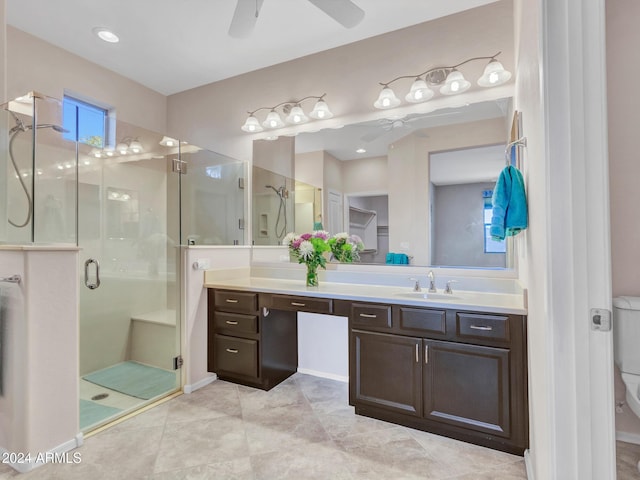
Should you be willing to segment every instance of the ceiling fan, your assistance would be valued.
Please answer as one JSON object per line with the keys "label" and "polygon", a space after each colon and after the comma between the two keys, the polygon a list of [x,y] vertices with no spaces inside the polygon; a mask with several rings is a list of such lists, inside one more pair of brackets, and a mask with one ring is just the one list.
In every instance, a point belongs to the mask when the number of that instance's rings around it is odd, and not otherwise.
{"label": "ceiling fan", "polygon": [[385,118],[369,123],[373,127],[377,127],[372,131],[360,137],[362,141],[368,143],[378,139],[390,132],[394,132],[403,129],[415,129],[420,128],[423,126],[414,122],[427,121],[430,119],[436,117],[459,114],[459,112],[454,110],[454,111],[436,113],[422,114],[415,114],[403,117],[404,118]]}
{"label": "ceiling fan", "polygon": [[[333,19],[346,28],[352,28],[361,22],[365,15],[364,11],[350,0],[307,0]],[[237,0],[236,8],[232,19],[228,33],[231,37],[238,38],[246,38],[250,36],[255,26],[257,20],[264,0]]]}

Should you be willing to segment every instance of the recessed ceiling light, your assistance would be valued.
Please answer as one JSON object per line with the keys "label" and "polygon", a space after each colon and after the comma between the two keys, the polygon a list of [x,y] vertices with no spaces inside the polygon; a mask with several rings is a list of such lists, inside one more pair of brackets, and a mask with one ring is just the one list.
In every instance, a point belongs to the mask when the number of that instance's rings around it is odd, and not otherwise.
{"label": "recessed ceiling light", "polygon": [[366,149],[362,148],[358,148],[356,151],[356,153],[366,153]]}
{"label": "recessed ceiling light", "polygon": [[92,30],[99,38],[106,42],[111,43],[119,43],[119,37],[114,33],[108,29],[103,27],[97,27]]}

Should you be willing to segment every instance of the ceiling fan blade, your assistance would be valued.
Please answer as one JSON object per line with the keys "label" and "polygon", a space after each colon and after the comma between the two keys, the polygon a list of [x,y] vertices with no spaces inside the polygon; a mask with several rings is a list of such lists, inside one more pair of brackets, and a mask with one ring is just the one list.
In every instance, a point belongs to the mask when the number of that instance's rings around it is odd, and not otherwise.
{"label": "ceiling fan blade", "polygon": [[370,132],[360,137],[360,140],[365,143],[369,143],[375,140],[376,140],[389,132],[389,130],[385,130],[381,129],[379,130]]}
{"label": "ceiling fan blade", "polygon": [[346,28],[351,28],[359,24],[363,19],[365,15],[364,11],[350,0],[307,0]]}
{"label": "ceiling fan blade", "polygon": [[228,33],[231,37],[238,38],[246,38],[250,36],[253,31],[261,8],[264,0],[237,0],[237,3]]}

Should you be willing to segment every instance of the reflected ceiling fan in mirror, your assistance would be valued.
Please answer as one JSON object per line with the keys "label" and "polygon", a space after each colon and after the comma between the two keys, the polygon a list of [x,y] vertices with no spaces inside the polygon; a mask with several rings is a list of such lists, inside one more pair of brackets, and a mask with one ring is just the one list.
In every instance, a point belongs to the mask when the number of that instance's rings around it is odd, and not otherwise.
{"label": "reflected ceiling fan in mirror", "polygon": [[453,111],[425,114],[419,114],[411,115],[401,118],[387,118],[374,121],[369,124],[377,129],[367,133],[360,138],[363,142],[368,143],[376,140],[389,133],[405,132],[408,133],[412,130],[423,128],[427,126],[420,123],[422,121],[428,121],[435,117],[454,115],[458,114],[459,110],[451,110]]}
{"label": "reflected ceiling fan in mirror", "polygon": [[[248,38],[252,33],[259,16],[264,0],[237,0],[236,8],[228,32],[229,36],[236,38]],[[363,10],[350,0],[306,0],[321,10],[327,15],[346,28],[351,28],[357,25],[363,20],[365,13]]]}

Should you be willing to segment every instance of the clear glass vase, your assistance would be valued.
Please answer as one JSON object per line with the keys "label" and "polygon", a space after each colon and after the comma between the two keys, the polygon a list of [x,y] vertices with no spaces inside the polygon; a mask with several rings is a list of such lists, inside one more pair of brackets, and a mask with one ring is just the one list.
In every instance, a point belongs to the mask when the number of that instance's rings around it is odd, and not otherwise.
{"label": "clear glass vase", "polygon": [[306,265],[307,269],[306,278],[306,286],[309,287],[317,287],[318,285],[318,280],[317,265],[307,264]]}

